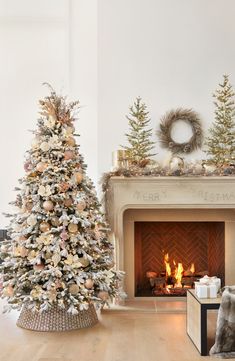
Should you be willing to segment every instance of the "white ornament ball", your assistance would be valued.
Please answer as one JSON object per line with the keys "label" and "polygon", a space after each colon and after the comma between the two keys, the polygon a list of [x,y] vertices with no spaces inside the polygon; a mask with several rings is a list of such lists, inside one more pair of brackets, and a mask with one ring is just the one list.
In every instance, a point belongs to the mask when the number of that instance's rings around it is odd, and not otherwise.
{"label": "white ornament ball", "polygon": [[32,215],[30,215],[27,219],[27,223],[29,226],[33,226],[37,224],[37,220],[36,216]]}
{"label": "white ornament ball", "polygon": [[94,282],[92,279],[87,279],[84,284],[87,289],[89,289],[93,288]]}
{"label": "white ornament ball", "polygon": [[108,292],[104,291],[100,291],[98,294],[98,298],[102,299],[103,301],[107,301],[109,297],[109,296]]}
{"label": "white ornament ball", "polygon": [[35,149],[37,148],[39,143],[39,139],[38,138],[34,138],[31,143],[32,148]]}
{"label": "white ornament ball", "polygon": [[46,152],[50,149],[50,145],[46,142],[42,142],[40,146],[40,149],[45,152]]}
{"label": "white ornament ball", "polygon": [[47,211],[52,211],[54,209],[54,205],[52,201],[47,201],[43,202],[43,208]]}
{"label": "white ornament ball", "polygon": [[37,171],[42,172],[44,172],[47,168],[48,164],[47,166],[47,163],[43,162],[39,162],[36,167]]}

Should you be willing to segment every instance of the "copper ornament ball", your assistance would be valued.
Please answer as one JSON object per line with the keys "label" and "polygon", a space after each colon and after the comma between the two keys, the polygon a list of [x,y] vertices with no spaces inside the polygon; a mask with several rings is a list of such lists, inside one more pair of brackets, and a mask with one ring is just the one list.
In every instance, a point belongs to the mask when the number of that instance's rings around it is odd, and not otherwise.
{"label": "copper ornament ball", "polygon": [[98,298],[102,299],[103,301],[107,301],[109,297],[109,296],[108,292],[104,291],[100,291],[98,294]]}
{"label": "copper ornament ball", "polygon": [[39,227],[41,232],[48,232],[50,229],[51,228],[49,223],[45,222],[42,222]]}
{"label": "copper ornament ball", "polygon": [[52,211],[54,209],[54,205],[52,201],[47,201],[43,202],[43,208],[47,211]]}
{"label": "copper ornament ball", "polygon": [[35,271],[39,271],[44,269],[45,267],[45,265],[43,264],[35,264],[33,268],[34,268]]}
{"label": "copper ornament ball", "polygon": [[86,202],[83,200],[82,200],[78,202],[76,206],[77,210],[79,211],[83,211],[86,207]]}
{"label": "copper ornament ball", "polygon": [[72,198],[68,198],[64,200],[64,203],[65,207],[70,207],[73,203],[73,202]]}
{"label": "copper ornament ball", "polygon": [[78,225],[74,223],[70,223],[68,226],[68,231],[71,233],[77,233],[78,229]]}
{"label": "copper ornament ball", "polygon": [[36,167],[37,171],[42,172],[44,172],[47,168],[47,163],[43,162],[39,162]]}
{"label": "copper ornament ball", "polygon": [[74,158],[74,152],[69,150],[67,150],[66,152],[65,150],[64,157],[65,160],[70,160]]}
{"label": "copper ornament ball", "polygon": [[84,284],[87,289],[89,289],[93,288],[94,282],[92,279],[87,279]]}

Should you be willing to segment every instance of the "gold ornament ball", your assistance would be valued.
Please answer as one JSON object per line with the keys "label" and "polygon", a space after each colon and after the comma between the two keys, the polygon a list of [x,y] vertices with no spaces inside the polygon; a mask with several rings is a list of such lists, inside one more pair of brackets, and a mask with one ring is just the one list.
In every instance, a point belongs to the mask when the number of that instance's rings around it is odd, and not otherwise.
{"label": "gold ornament ball", "polygon": [[79,286],[76,284],[71,284],[69,287],[69,292],[73,295],[74,295],[78,294],[79,290]]}
{"label": "gold ornament ball", "polygon": [[35,271],[40,271],[44,269],[45,267],[45,265],[43,264],[35,264],[33,268],[34,268]]}
{"label": "gold ornament ball", "polygon": [[31,202],[26,202],[25,206],[26,210],[31,211],[33,207],[33,203]]}
{"label": "gold ornament ball", "polygon": [[78,261],[83,265],[81,266],[86,267],[90,264],[89,260],[83,257],[81,257],[81,259],[80,257]]}
{"label": "gold ornament ball", "polygon": [[74,175],[75,180],[77,184],[80,184],[82,181],[83,180],[83,176],[81,172],[76,172]]}
{"label": "gold ornament ball", "polygon": [[77,233],[78,229],[78,225],[74,223],[70,223],[68,227],[68,231],[71,233]]}
{"label": "gold ornament ball", "polygon": [[12,297],[14,294],[14,290],[12,286],[10,285],[8,285],[5,289],[4,287],[3,294],[8,297]]}
{"label": "gold ornament ball", "polygon": [[70,138],[69,136],[67,140],[66,141],[67,145],[72,147],[75,146],[76,142],[74,138],[70,136]]}
{"label": "gold ornament ball", "polygon": [[71,126],[67,126],[66,129],[66,134],[69,135],[74,134],[72,133],[76,130],[75,129],[73,125]]}
{"label": "gold ornament ball", "polygon": [[43,162],[39,162],[36,167],[37,171],[42,172],[44,172],[47,168],[47,163]]}
{"label": "gold ornament ball", "polygon": [[51,218],[51,224],[54,226],[59,226],[60,222],[58,217],[55,216]]}
{"label": "gold ornament ball", "polygon": [[87,279],[84,284],[87,289],[89,289],[93,288],[94,282],[92,279]]}
{"label": "gold ornament ball", "polygon": [[98,298],[102,299],[103,301],[107,301],[109,297],[109,296],[108,292],[104,291],[100,291],[98,294]]}
{"label": "gold ornament ball", "polygon": [[20,246],[22,247],[19,247],[20,256],[22,257],[26,257],[28,254],[28,248],[27,250],[24,246]]}
{"label": "gold ornament ball", "polygon": [[73,204],[73,200],[70,198],[68,198],[64,200],[64,203],[65,207],[69,207]]}
{"label": "gold ornament ball", "polygon": [[54,205],[52,201],[47,201],[43,202],[43,208],[47,211],[52,211],[54,209]]}
{"label": "gold ornament ball", "polygon": [[68,150],[66,151],[65,151],[64,155],[64,159],[67,160],[69,160],[74,158],[74,152],[69,150]]}
{"label": "gold ornament ball", "polygon": [[39,227],[41,232],[48,232],[50,229],[51,228],[49,223],[45,222],[42,222]]}
{"label": "gold ornament ball", "polygon": [[80,200],[82,201],[79,201],[79,204],[78,202],[76,207],[78,211],[83,211],[86,207],[86,202],[84,200]]}

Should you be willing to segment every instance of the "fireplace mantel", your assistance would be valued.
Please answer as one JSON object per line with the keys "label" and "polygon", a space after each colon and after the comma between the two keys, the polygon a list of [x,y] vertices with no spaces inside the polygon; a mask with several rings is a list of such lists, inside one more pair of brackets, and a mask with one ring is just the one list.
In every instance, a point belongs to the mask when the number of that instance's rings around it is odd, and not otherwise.
{"label": "fireplace mantel", "polygon": [[[109,186],[106,195],[106,207],[108,220],[111,228],[111,233],[115,242],[116,260],[117,267],[126,271],[125,260],[125,241],[124,216],[125,211],[130,210],[143,210],[142,214],[146,215],[149,212],[165,211],[166,212],[177,210],[178,214],[184,212],[182,219],[189,214],[193,217],[193,213],[197,212],[214,212],[212,219],[216,219],[223,220],[223,214],[229,214],[227,221],[227,233],[231,239],[232,248],[229,245],[229,252],[234,254],[225,256],[229,259],[235,255],[235,241],[232,242],[232,238],[235,238],[235,177],[227,177],[223,176],[219,177],[211,176],[199,177],[194,177],[112,177],[109,181]],[[226,273],[231,283],[231,271]],[[202,220],[202,216],[195,216]],[[146,221],[148,219],[144,216]]]}

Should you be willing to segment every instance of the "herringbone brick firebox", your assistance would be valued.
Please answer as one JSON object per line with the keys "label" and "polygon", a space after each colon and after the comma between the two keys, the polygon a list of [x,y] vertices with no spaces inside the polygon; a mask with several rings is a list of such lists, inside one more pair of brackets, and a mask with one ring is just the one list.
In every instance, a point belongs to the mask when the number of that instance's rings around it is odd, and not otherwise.
{"label": "herringbone brick firebox", "polygon": [[222,284],[224,283],[225,269],[225,226],[224,222],[135,222],[135,296],[144,296],[151,295],[149,280],[145,275],[149,272],[154,272],[158,274],[164,273],[165,266],[164,263],[164,255],[168,254],[173,268],[173,260],[177,265],[179,261],[183,264],[184,270],[189,269],[191,264],[194,262],[196,273],[207,273],[212,276],[215,275],[222,279]]}

